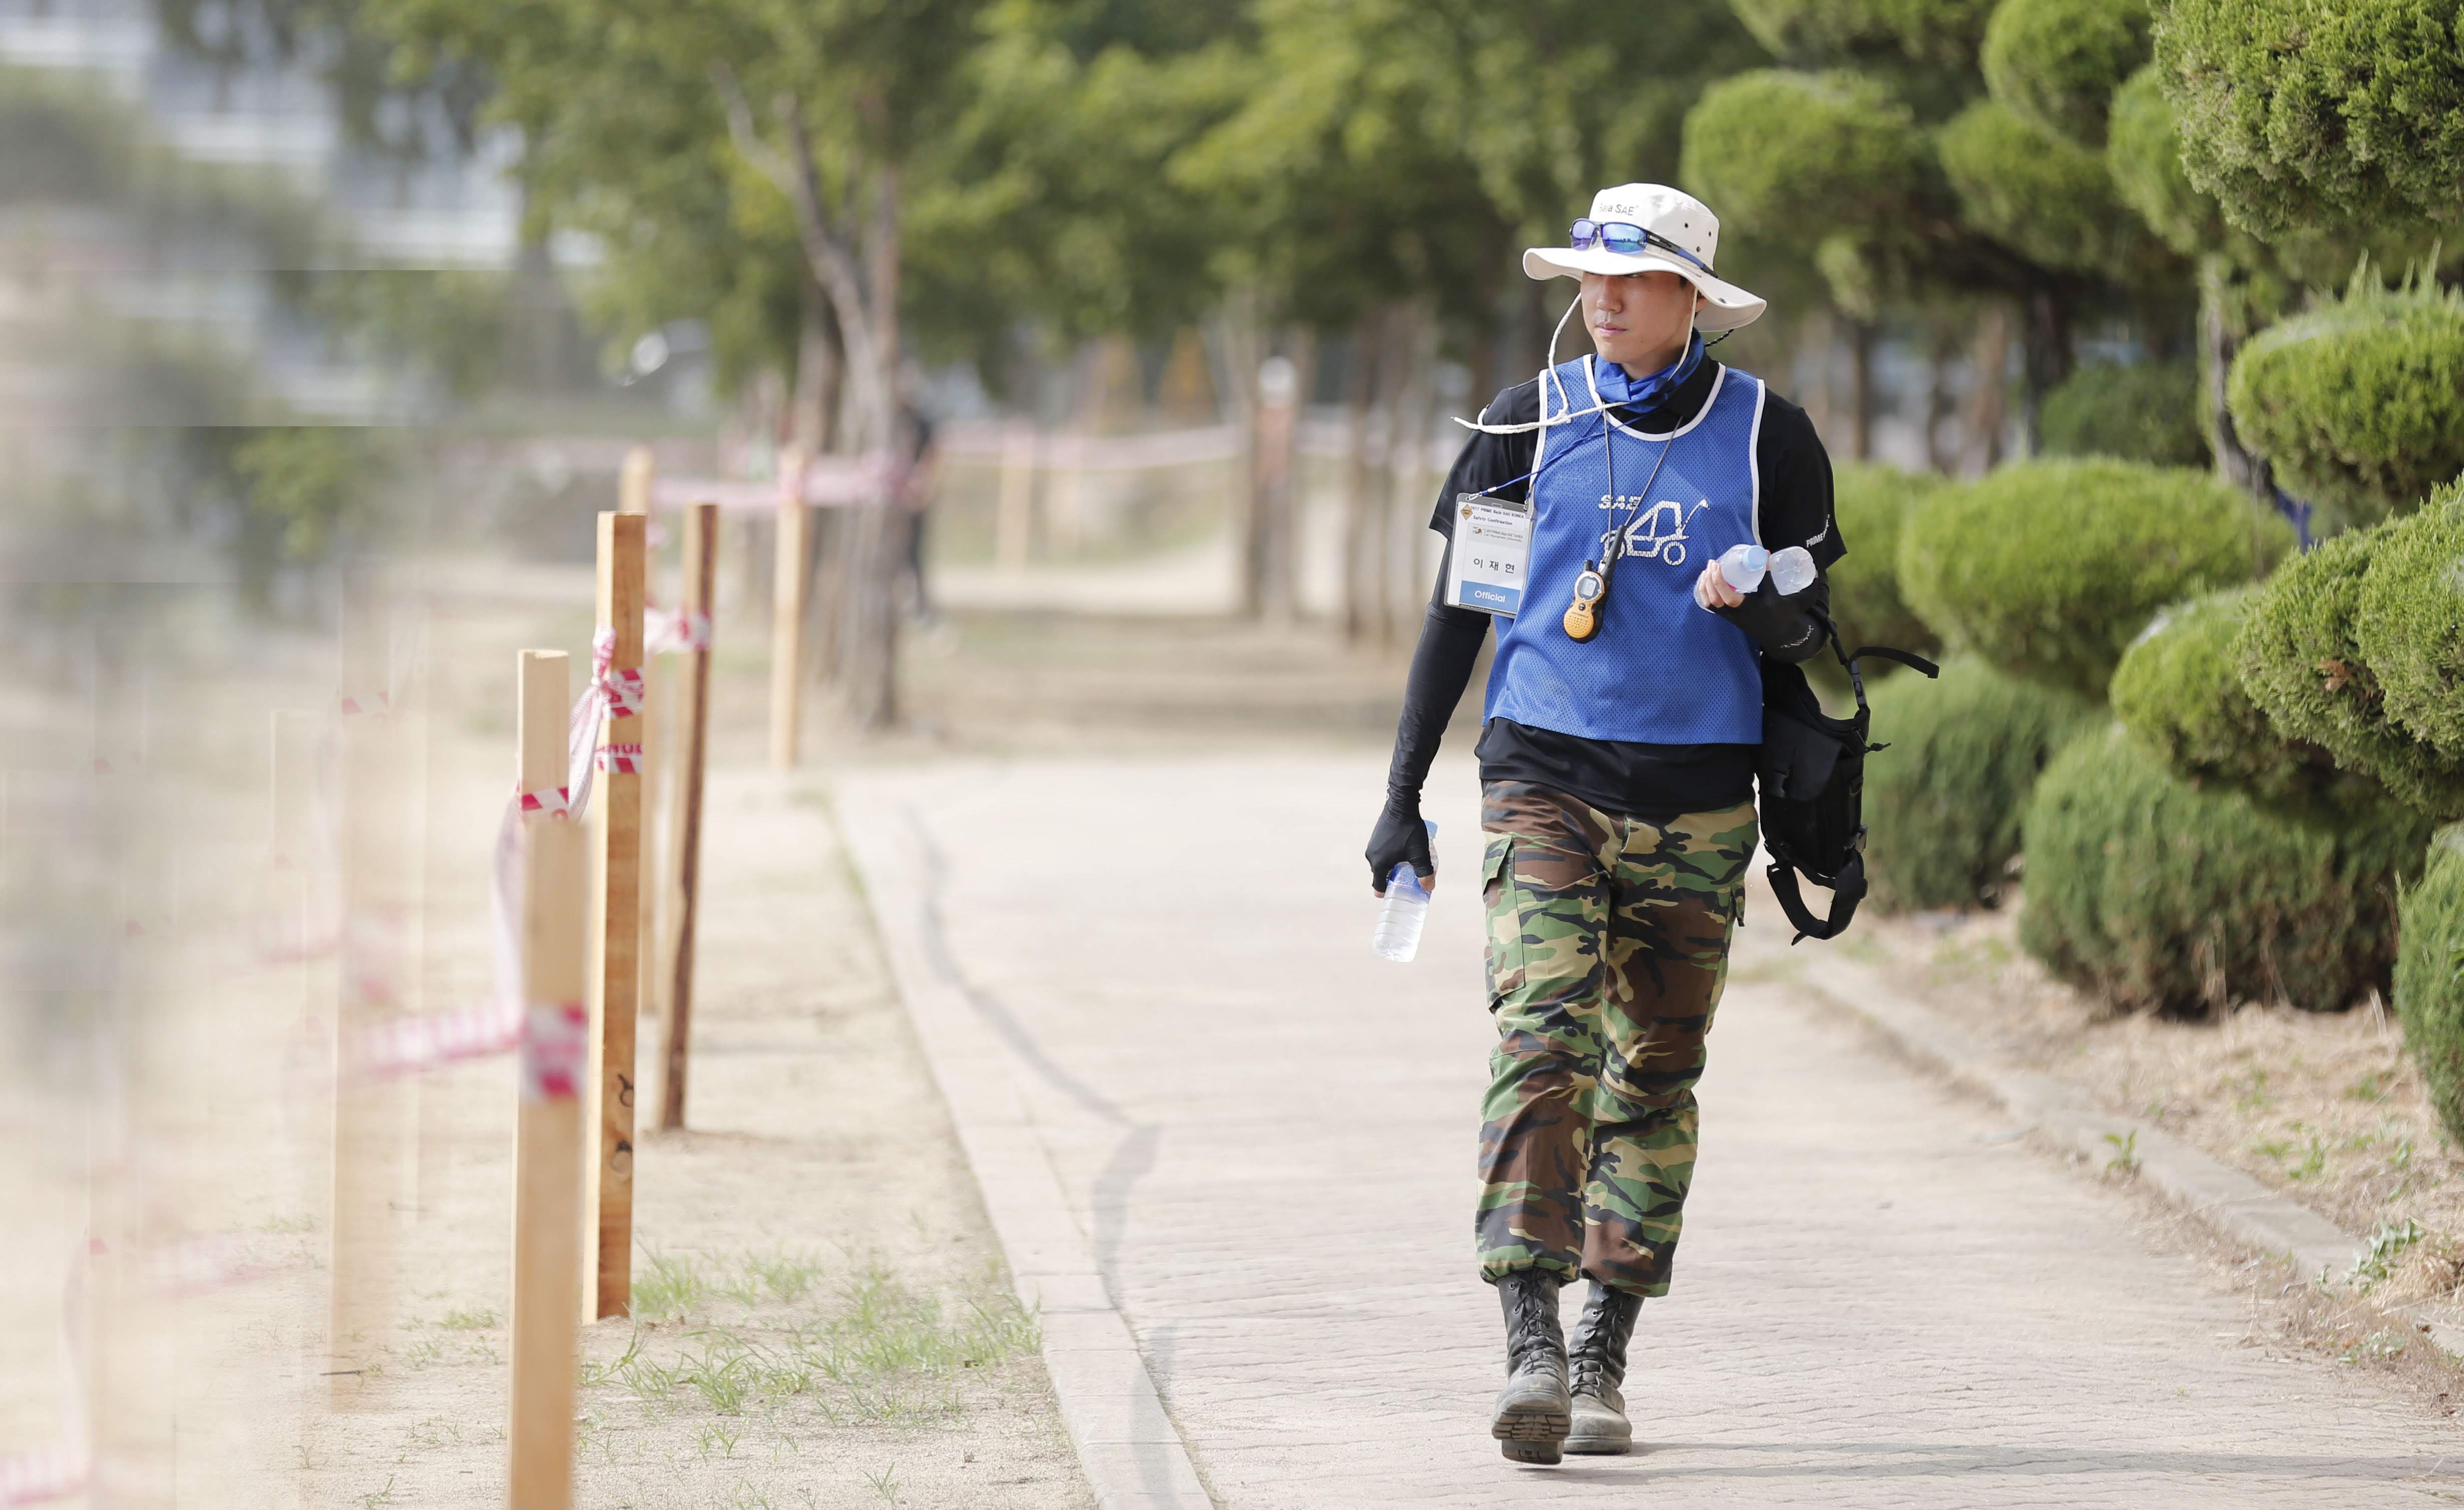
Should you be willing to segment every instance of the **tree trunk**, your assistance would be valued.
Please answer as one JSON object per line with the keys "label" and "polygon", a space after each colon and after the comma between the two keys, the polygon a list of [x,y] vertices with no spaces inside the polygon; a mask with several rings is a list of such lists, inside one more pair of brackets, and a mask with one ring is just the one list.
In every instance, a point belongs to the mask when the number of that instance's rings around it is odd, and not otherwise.
{"label": "tree trunk", "polygon": [[1375,539],[1374,494],[1380,464],[1378,438],[1373,433],[1387,313],[1382,310],[1361,317],[1351,331],[1346,375],[1346,455],[1343,483],[1339,569],[1340,624],[1346,643],[1357,643],[1369,629],[1372,540]]}
{"label": "tree trunk", "polygon": [[1934,471],[1947,474],[1956,471],[1959,449],[1947,442],[1942,431],[1955,414],[1956,404],[1950,382],[1951,367],[1957,355],[1960,335],[1952,322],[1947,318],[1935,328],[1928,354],[1928,379],[1925,444],[1927,465]]}
{"label": "tree trunk", "polygon": [[1314,370],[1314,333],[1303,325],[1286,331],[1277,380],[1271,386],[1266,380],[1278,359],[1261,361],[1256,478],[1259,491],[1262,612],[1271,621],[1288,624],[1300,616],[1299,538],[1302,514],[1298,470],[1298,428],[1306,407]]}
{"label": "tree trunk", "polygon": [[2248,330],[2238,311],[2231,265],[2220,255],[2203,257],[2199,273],[2198,344],[2203,415],[2219,477],[2272,509],[2275,505],[2272,468],[2241,444],[2226,402],[2227,383],[2233,360]]}
{"label": "tree trunk", "polygon": [[2027,327],[2023,349],[2024,375],[2023,414],[2025,447],[2031,456],[2042,452],[2041,407],[2045,397],[2069,375],[2072,367],[2072,323],[2069,300],[2050,285],[2039,285],[2028,294],[2025,304]]}
{"label": "tree trunk", "polygon": [[1403,639],[1421,595],[1419,542],[1429,504],[1427,477],[1431,417],[1435,399],[1437,323],[1426,304],[1404,305],[1392,349],[1395,363],[1389,423],[1391,461],[1379,536],[1378,644],[1389,650]]}
{"label": "tree trunk", "polygon": [[1228,510],[1237,581],[1235,599],[1239,613],[1244,618],[1257,619],[1264,605],[1265,537],[1256,383],[1261,360],[1256,295],[1252,289],[1234,289],[1207,331],[1207,345],[1222,405],[1221,420],[1234,426],[1242,443],[1231,472]]}
{"label": "tree trunk", "polygon": [[2008,386],[2012,318],[2008,306],[1998,300],[1988,304],[1978,323],[1975,349],[1975,381],[1966,426],[1969,444],[1977,449],[1979,472],[1990,472],[2001,462],[2007,421]]}
{"label": "tree trunk", "polygon": [[1872,458],[1875,410],[1874,358],[1877,334],[1875,326],[1868,321],[1855,320],[1848,322],[1848,341],[1850,360],[1850,404],[1853,420],[1850,449],[1851,459],[1864,461]]}

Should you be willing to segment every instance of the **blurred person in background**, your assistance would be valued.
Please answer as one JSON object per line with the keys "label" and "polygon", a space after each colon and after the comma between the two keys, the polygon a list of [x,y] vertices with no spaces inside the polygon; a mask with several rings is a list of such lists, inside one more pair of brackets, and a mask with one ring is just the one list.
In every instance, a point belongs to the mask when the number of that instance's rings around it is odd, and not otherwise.
{"label": "blurred person in background", "polygon": [[913,617],[928,626],[937,624],[929,592],[926,571],[927,527],[937,486],[937,454],[935,422],[913,399],[902,399],[899,407],[898,431],[902,463],[893,487],[894,503],[909,515],[904,568]]}
{"label": "blurred person in background", "polygon": [[[1697,1145],[1697,1083],[1757,832],[1752,776],[1762,727],[1761,657],[1802,662],[1824,644],[1829,590],[1822,578],[1785,599],[1768,577],[1749,594],[1728,585],[1718,559],[1734,545],[1802,546],[1822,568],[1844,554],[1833,520],[1831,464],[1808,416],[1755,377],[1707,359],[1703,339],[1758,318],[1766,301],[1714,274],[1719,221],[1699,200],[1660,185],[1603,189],[1563,245],[1525,252],[1529,277],[1580,279],[1579,309],[1596,350],[1495,396],[1452,469],[1431,521],[1448,547],[1409,674],[1385,803],[1366,853],[1376,890],[1400,863],[1435,883],[1419,792],[1494,616],[1499,637],[1480,737],[1488,1003],[1499,1032],[1479,1142],[1478,1269],[1499,1290],[1507,1332],[1508,1380],[1495,1406],[1491,1433],[1516,1462],[1631,1451],[1622,1388],[1628,1344],[1643,1298],[1666,1295]],[[1515,612],[1484,611],[1456,576],[1457,525],[1477,499],[1529,504],[1530,534]],[[1559,1322],[1559,1287],[1581,1275],[1591,1286],[1570,1350]]]}

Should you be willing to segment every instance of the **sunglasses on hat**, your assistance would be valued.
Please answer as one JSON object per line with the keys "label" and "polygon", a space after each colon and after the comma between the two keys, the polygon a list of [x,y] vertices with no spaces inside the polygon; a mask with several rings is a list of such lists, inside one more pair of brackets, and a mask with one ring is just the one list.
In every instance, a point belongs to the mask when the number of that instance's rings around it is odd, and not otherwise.
{"label": "sunglasses on hat", "polygon": [[1709,265],[1685,249],[1641,226],[1621,222],[1600,222],[1586,218],[1575,221],[1570,229],[1571,245],[1573,250],[1584,251],[1598,247],[1616,253],[1630,255],[1641,253],[1647,248],[1657,248],[1671,253],[1707,273],[1711,271]]}

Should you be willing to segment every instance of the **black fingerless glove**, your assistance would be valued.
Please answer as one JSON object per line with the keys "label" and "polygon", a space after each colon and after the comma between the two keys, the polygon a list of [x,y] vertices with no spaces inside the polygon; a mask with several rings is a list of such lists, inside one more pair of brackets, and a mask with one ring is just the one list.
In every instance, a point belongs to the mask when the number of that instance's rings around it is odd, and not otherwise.
{"label": "black fingerless glove", "polygon": [[1391,794],[1377,821],[1366,851],[1374,887],[1382,897],[1389,877],[1397,864],[1410,863],[1425,889],[1435,879],[1435,865],[1425,826],[1419,812],[1417,797]]}

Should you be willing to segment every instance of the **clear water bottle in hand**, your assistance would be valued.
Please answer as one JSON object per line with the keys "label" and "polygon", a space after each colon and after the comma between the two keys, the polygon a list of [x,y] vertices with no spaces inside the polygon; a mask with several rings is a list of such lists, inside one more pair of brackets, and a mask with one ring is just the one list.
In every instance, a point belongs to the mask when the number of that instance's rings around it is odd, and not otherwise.
{"label": "clear water bottle in hand", "polygon": [[[1381,958],[1406,964],[1416,957],[1428,908],[1429,895],[1409,860],[1397,864],[1387,879],[1383,903],[1373,936],[1373,949]],[[1430,841],[1430,858],[1434,868],[1436,822],[1423,820]]]}
{"label": "clear water bottle in hand", "polygon": [[1761,547],[1751,542],[1742,542],[1727,550],[1720,558],[1721,573],[1729,587],[1740,593],[1751,595],[1761,583],[1771,558]]}
{"label": "clear water bottle in hand", "polygon": [[1817,569],[1809,552],[1801,546],[1790,546],[1771,554],[1769,563],[1770,576],[1776,590],[1784,598],[1803,591],[1814,581]]}

